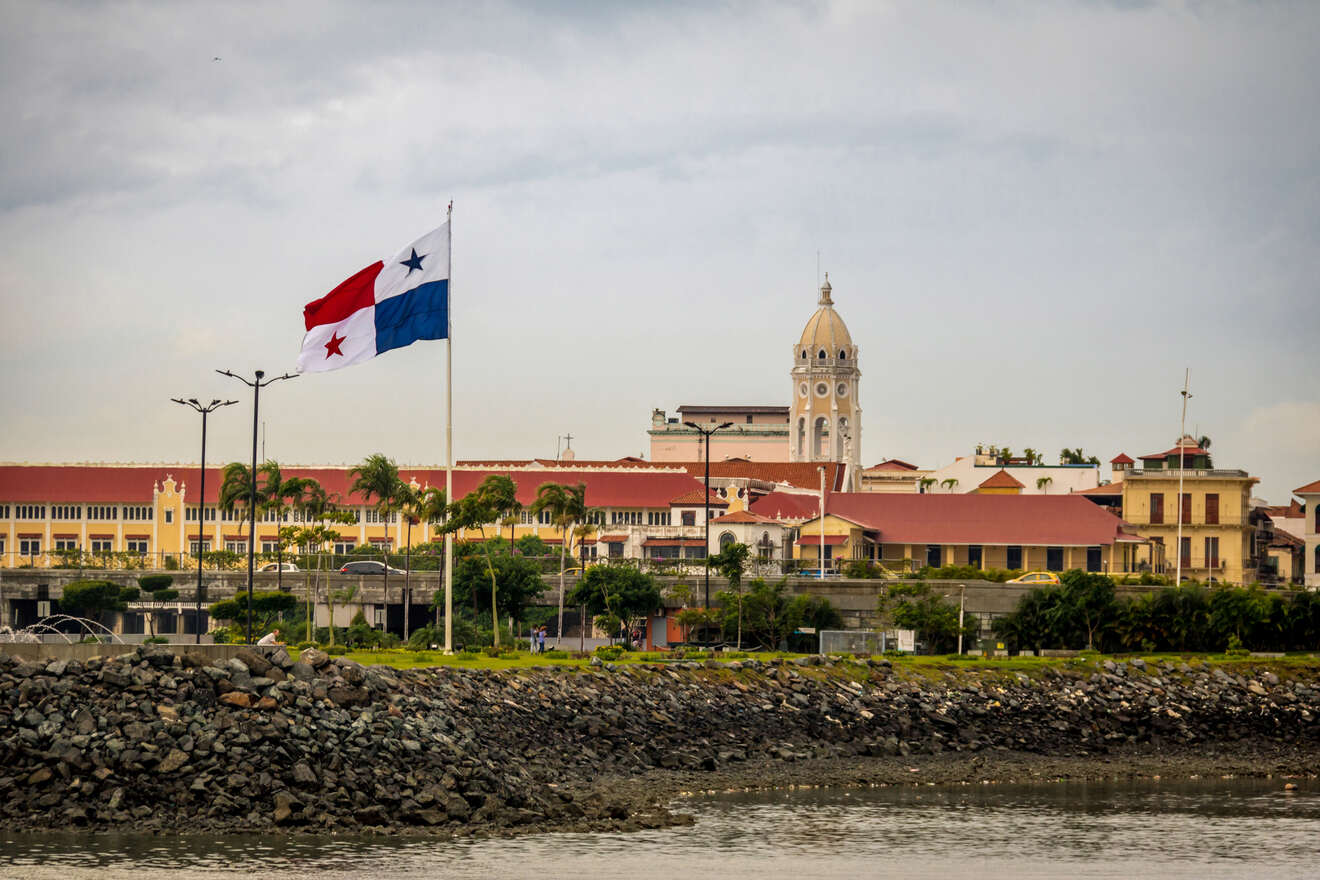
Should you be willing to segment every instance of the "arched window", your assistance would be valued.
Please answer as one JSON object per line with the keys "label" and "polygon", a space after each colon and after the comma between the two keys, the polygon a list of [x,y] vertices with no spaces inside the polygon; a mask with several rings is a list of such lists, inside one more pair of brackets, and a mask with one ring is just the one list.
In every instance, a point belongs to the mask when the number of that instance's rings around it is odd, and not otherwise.
{"label": "arched window", "polygon": [[823,417],[818,417],[813,424],[812,455],[815,460],[824,460],[828,452],[827,444],[829,431],[827,419]]}
{"label": "arched window", "polygon": [[838,421],[838,430],[835,439],[834,445],[835,453],[834,457],[836,461],[844,461],[846,457],[846,445],[849,433],[849,423],[847,417],[840,417]]}
{"label": "arched window", "polygon": [[818,359],[826,359],[827,355],[825,350],[823,348],[818,351]]}
{"label": "arched window", "polygon": [[801,357],[805,360],[808,356],[806,349],[801,350]]}
{"label": "arched window", "polygon": [[734,533],[726,531],[719,536],[719,545],[721,552],[736,541]]}
{"label": "arched window", "polygon": [[844,360],[847,358],[847,354],[846,350],[840,350],[838,357],[840,360]]}
{"label": "arched window", "polygon": [[798,421],[797,432],[797,439],[796,448],[798,455],[805,456],[806,452],[806,437],[805,418],[800,417]]}
{"label": "arched window", "polygon": [[1320,574],[1320,546],[1316,546],[1315,553],[1314,567],[1315,573]]}

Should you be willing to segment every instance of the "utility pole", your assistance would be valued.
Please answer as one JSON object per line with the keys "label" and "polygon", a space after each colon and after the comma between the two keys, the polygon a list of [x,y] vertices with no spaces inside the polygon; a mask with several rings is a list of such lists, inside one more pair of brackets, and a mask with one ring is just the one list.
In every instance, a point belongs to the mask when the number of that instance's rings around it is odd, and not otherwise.
{"label": "utility pole", "polygon": [[221,401],[214,398],[209,404],[203,405],[195,398],[184,399],[172,398],[173,402],[190,407],[202,414],[202,425],[200,479],[198,502],[198,535],[196,603],[196,616],[195,620],[196,634],[195,644],[200,644],[201,626],[201,610],[203,587],[202,577],[203,565],[202,543],[205,532],[205,480],[207,417],[209,413],[221,407],[236,404],[236,400]]}
{"label": "utility pole", "polygon": [[710,437],[718,431],[732,426],[733,422],[726,422],[708,430],[703,428],[697,424],[691,421],[683,423],[688,427],[692,428],[702,435],[705,457],[704,501],[705,517],[705,547],[706,551],[705,578],[705,608],[708,613],[710,609],[710,549],[709,536],[710,514],[710,490],[709,486],[710,472]]}
{"label": "utility pole", "polygon": [[263,370],[256,370],[252,382],[227,370],[215,370],[219,374],[237,379],[254,390],[252,461],[250,476],[250,487],[248,500],[249,514],[247,597],[246,641],[249,645],[253,644],[252,633],[252,615],[255,539],[255,524],[257,489],[257,461],[259,418],[259,393],[261,388],[280,380],[297,378],[292,374],[286,374],[263,381],[265,374]]}

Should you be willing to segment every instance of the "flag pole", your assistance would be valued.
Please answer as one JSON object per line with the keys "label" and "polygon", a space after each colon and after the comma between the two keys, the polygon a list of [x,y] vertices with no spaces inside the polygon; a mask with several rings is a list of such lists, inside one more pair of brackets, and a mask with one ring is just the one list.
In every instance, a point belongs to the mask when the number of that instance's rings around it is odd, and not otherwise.
{"label": "flag pole", "polygon": [[[446,504],[453,504],[453,491],[452,468],[453,461],[452,444],[452,321],[453,289],[452,266],[452,200],[448,204],[447,217],[448,257],[449,267],[447,272],[448,294],[446,341],[447,364],[446,371],[446,459],[445,480]],[[453,625],[453,533],[446,530],[444,552],[445,629],[444,634],[444,650],[446,654],[453,654]]]}

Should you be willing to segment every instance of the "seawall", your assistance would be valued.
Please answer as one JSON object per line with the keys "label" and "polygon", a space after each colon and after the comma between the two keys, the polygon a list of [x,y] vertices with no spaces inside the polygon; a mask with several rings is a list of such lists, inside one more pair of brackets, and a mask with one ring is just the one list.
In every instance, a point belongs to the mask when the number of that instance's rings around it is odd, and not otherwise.
{"label": "seawall", "polygon": [[[938,761],[944,779],[994,777],[994,763],[1156,754],[1218,754],[1259,772],[1314,769],[1320,749],[1320,666],[1246,663],[1235,666],[1090,662],[1045,667],[1032,675],[995,669],[893,668],[887,660],[697,663],[485,672],[446,668],[399,671],[306,652],[296,664],[281,649],[266,655],[243,649],[229,659],[143,647],[120,657],[32,662],[0,654],[0,813],[11,828],[135,829],[165,832],[293,829],[321,833],[377,829],[460,834],[657,826],[682,820],[662,806],[669,793],[709,778],[720,784],[771,785],[794,776],[784,768],[812,766],[814,777],[836,782],[898,779],[914,763]],[[845,779],[818,769],[846,765]]]}

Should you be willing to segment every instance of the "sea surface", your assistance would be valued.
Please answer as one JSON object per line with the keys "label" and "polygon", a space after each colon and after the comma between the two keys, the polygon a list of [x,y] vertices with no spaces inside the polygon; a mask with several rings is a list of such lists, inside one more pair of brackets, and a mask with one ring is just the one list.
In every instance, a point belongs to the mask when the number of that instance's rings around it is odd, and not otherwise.
{"label": "sea surface", "polygon": [[59,880],[244,878],[405,878],[486,877],[546,880],[606,877],[634,880],[700,876],[726,880],[804,880],[808,878],[974,878],[980,880],[1039,878],[1157,878],[1161,880],[1232,878],[1320,878],[1320,781],[1296,780],[1299,791],[1284,793],[1285,780],[1219,780],[888,788],[723,794],[681,800],[675,806],[697,818],[694,826],[629,834],[554,834],[510,839],[446,842],[420,838],[99,834],[13,834],[0,829],[0,877]]}

